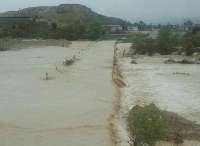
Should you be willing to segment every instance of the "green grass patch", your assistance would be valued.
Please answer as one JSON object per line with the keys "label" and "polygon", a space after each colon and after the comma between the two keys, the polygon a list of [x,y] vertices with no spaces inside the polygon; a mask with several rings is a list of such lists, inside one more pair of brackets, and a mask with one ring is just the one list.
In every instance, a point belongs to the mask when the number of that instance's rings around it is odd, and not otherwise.
{"label": "green grass patch", "polygon": [[158,109],[155,104],[151,104],[149,105],[144,107],[136,106],[131,109],[128,115],[127,121],[130,132],[134,145],[135,146],[145,146],[143,145],[153,146],[159,141],[167,141],[175,144],[178,146],[178,145],[183,143],[185,139],[190,140],[200,141],[200,125],[195,122],[188,120],[183,117],[182,117],[175,113],[162,110]]}
{"label": "green grass patch", "polygon": [[129,113],[128,120],[128,124],[130,131],[132,137],[135,137],[135,142],[134,142],[136,146],[141,146],[145,144],[151,145],[151,146],[155,144],[156,142],[157,141],[164,140],[167,134],[168,125],[166,121],[165,117],[161,111],[153,104],[150,105],[143,108],[139,106],[135,106]]}

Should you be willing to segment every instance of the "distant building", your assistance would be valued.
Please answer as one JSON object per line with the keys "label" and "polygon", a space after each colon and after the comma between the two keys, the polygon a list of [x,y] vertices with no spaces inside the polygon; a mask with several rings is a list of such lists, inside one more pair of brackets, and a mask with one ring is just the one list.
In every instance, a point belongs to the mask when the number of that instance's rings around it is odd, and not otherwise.
{"label": "distant building", "polygon": [[124,28],[120,25],[104,25],[103,27],[107,30],[111,32],[113,32],[122,31],[123,29]]}
{"label": "distant building", "polygon": [[138,27],[134,26],[128,26],[127,29],[129,32],[134,32],[139,30]]}

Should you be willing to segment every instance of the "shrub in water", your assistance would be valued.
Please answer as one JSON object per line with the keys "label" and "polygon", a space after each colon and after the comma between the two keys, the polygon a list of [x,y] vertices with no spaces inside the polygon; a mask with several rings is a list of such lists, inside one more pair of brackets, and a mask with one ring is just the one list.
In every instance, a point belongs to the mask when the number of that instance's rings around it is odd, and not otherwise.
{"label": "shrub in water", "polygon": [[163,113],[153,104],[151,104],[147,106],[143,108],[144,107],[137,106],[133,107],[128,116],[128,124],[132,138],[133,137],[135,136],[135,142],[134,142],[136,146],[141,146],[145,144],[153,146],[151,145],[153,145],[157,142],[156,141],[164,140],[167,134],[167,124],[166,120],[163,115]]}

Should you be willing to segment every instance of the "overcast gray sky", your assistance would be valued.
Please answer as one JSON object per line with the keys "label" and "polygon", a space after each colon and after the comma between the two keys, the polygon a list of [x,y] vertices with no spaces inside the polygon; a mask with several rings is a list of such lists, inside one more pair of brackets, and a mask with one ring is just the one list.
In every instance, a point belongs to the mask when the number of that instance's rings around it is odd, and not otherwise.
{"label": "overcast gray sky", "polygon": [[74,3],[83,4],[91,8],[95,11],[102,14],[109,16],[119,17],[130,21],[133,22],[137,20],[143,20],[147,22],[150,22],[169,21],[169,22],[175,20],[179,18],[199,17],[200,15],[200,0],[0,0],[1,4],[0,5],[0,11],[17,10],[20,8],[23,8],[32,6],[36,6],[57,5],[65,3]]}

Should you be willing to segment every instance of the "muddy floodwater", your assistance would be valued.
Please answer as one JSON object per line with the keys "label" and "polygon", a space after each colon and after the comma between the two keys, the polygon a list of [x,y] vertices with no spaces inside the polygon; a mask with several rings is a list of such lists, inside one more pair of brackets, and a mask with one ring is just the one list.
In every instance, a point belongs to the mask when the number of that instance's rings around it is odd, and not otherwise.
{"label": "muddy floodwater", "polygon": [[[160,109],[168,111],[174,112],[185,118],[194,122],[200,124],[200,64],[189,65],[177,64],[164,64],[164,61],[170,57],[177,59],[183,59],[183,56],[155,56],[151,57],[145,56],[134,56],[134,60],[138,63],[136,64],[131,64],[132,58],[128,57],[122,57],[122,53],[124,49],[128,50],[131,44],[119,44],[118,46],[122,51],[118,51],[119,57],[119,64],[125,83],[128,85],[121,90],[122,93],[121,98],[121,108],[122,123],[126,121],[125,117],[130,109],[134,106],[138,105],[143,106],[148,105],[152,103],[156,104]],[[180,146],[200,146],[200,142],[192,141],[186,141]],[[174,144],[167,143],[158,143],[157,146],[170,146]],[[123,129],[126,129],[125,125]]]}
{"label": "muddy floodwater", "polygon": [[154,103],[160,107],[161,109],[170,111],[175,112],[181,115],[190,120],[195,121],[200,124],[200,76],[199,78],[200,70],[200,65],[192,65],[170,64],[166,64],[162,63],[168,58],[166,57],[148,57],[142,56],[136,59],[138,64],[131,64],[131,59],[121,59],[121,65],[128,87],[124,89],[126,96],[125,102],[128,109],[135,105],[147,105],[151,103]]}
{"label": "muddy floodwater", "polygon": [[[112,67],[113,49],[114,41],[104,41],[102,42],[73,42],[68,48],[60,47],[37,47],[13,51],[0,52],[0,145],[3,146],[85,146],[111,146],[111,140],[108,127],[108,118],[112,112],[113,88],[111,75],[112,71]],[[64,67],[61,62],[67,57],[72,57],[74,54],[79,59],[71,66]],[[50,80],[43,80],[47,72]]]}

